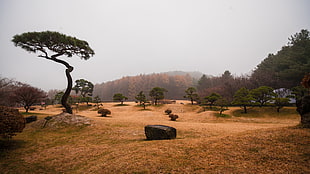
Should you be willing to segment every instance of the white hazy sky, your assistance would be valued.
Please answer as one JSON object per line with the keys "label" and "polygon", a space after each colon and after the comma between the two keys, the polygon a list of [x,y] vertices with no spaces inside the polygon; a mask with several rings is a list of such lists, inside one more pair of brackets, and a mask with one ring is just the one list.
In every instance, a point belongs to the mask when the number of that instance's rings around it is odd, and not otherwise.
{"label": "white hazy sky", "polygon": [[304,0],[154,0],[5,0],[0,0],[0,75],[33,85],[45,90],[66,88],[65,67],[60,64],[37,57],[37,54],[29,53],[22,49],[14,46],[11,40],[14,35],[34,31],[55,31],[87,41],[97,54],[87,61],[74,57],[70,58],[62,57],[64,60],[68,60],[75,69],[72,73],[73,80],[83,78],[94,83],[99,83],[117,79],[126,76],[178,70],[187,71],[198,71],[211,75],[219,75],[228,70],[236,75],[249,73],[270,53],[275,53],[288,43],[288,37],[298,32],[302,29],[310,29],[310,0]]}

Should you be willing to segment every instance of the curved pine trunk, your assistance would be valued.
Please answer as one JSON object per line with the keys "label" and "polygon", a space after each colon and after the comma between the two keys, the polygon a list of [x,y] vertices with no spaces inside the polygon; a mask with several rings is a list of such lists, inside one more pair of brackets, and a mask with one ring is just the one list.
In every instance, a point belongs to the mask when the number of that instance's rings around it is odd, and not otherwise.
{"label": "curved pine trunk", "polygon": [[61,102],[63,106],[64,107],[65,107],[67,113],[71,114],[73,113],[72,110],[71,105],[68,104],[67,101],[70,95],[70,93],[72,89],[72,78],[70,74],[70,73],[73,69],[73,67],[71,68],[69,68],[65,70],[66,75],[68,84],[67,83],[67,88],[63,96],[62,97]]}
{"label": "curved pine trunk", "polygon": [[71,66],[66,62],[62,60],[56,58],[57,56],[61,56],[63,54],[57,54],[52,56],[51,55],[51,59],[50,57],[45,57],[46,59],[54,61],[58,63],[60,63],[66,66],[65,74],[66,74],[68,85],[67,83],[67,88],[63,96],[62,95],[61,103],[63,107],[65,107],[66,112],[70,114],[74,113],[72,111],[71,105],[68,104],[67,101],[70,95],[70,93],[72,89],[72,78],[70,74],[73,70],[74,68]]}

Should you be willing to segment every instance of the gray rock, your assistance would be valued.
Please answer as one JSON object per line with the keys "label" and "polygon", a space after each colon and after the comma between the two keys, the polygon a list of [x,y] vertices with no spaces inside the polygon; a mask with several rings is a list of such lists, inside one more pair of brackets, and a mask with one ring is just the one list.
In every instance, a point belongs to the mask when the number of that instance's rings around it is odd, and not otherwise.
{"label": "gray rock", "polygon": [[26,123],[30,123],[36,121],[37,121],[37,116],[31,115],[33,116],[29,116],[25,118],[26,122]]}
{"label": "gray rock", "polygon": [[172,139],[176,138],[176,129],[172,127],[163,125],[149,125],[145,126],[145,134],[147,139],[150,140],[159,140],[168,139]]}

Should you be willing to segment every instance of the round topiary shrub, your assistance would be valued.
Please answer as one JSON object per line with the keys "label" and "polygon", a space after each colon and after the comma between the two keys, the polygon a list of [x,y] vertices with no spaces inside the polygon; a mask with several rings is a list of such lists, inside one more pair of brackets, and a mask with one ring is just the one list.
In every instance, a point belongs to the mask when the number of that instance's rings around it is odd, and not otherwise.
{"label": "round topiary shrub", "polygon": [[25,121],[24,117],[20,114],[18,110],[3,106],[0,106],[0,136],[4,137],[2,138],[7,138],[9,139],[17,133],[20,132],[22,132],[25,127]]}
{"label": "round topiary shrub", "polygon": [[169,116],[171,120],[172,121],[176,121],[176,120],[178,117],[178,115],[174,114],[169,114]]}
{"label": "round topiary shrub", "polygon": [[107,109],[100,108],[98,111],[98,114],[101,114],[102,117],[106,117],[106,116],[111,114],[111,111]]}
{"label": "round topiary shrub", "polygon": [[172,113],[172,110],[168,109],[164,111],[166,112],[165,113],[168,115]]}

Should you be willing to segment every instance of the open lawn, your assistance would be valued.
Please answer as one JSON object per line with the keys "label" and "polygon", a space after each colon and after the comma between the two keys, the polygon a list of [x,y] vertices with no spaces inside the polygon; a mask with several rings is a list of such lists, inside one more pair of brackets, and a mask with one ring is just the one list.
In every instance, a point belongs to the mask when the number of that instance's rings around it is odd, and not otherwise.
{"label": "open lawn", "polygon": [[[248,114],[239,114],[240,110],[236,107],[224,112],[225,117],[217,117],[214,111],[199,112],[201,108],[187,104],[183,105],[184,101],[177,101],[177,103],[154,107],[149,105],[145,111],[134,103],[127,102],[125,106],[116,106],[116,103],[104,103],[104,108],[111,110],[112,114],[108,117],[100,117],[93,107],[76,113],[94,119],[92,126],[57,128],[39,128],[32,126],[34,122],[27,125],[23,132],[14,137],[9,143],[0,140],[0,173],[132,173],[261,173],[310,173],[310,130],[297,128],[300,118],[293,108],[285,108],[278,114],[275,109],[255,108],[250,109]],[[172,140],[163,140],[149,141],[145,140],[144,125],[158,124],[171,126],[177,128],[177,138]],[[47,115],[55,115],[61,113],[61,108],[48,106],[46,110],[36,110],[32,112],[44,114],[38,117],[42,119]],[[167,109],[171,109],[173,113],[179,115],[178,121],[172,121],[163,113]]]}

